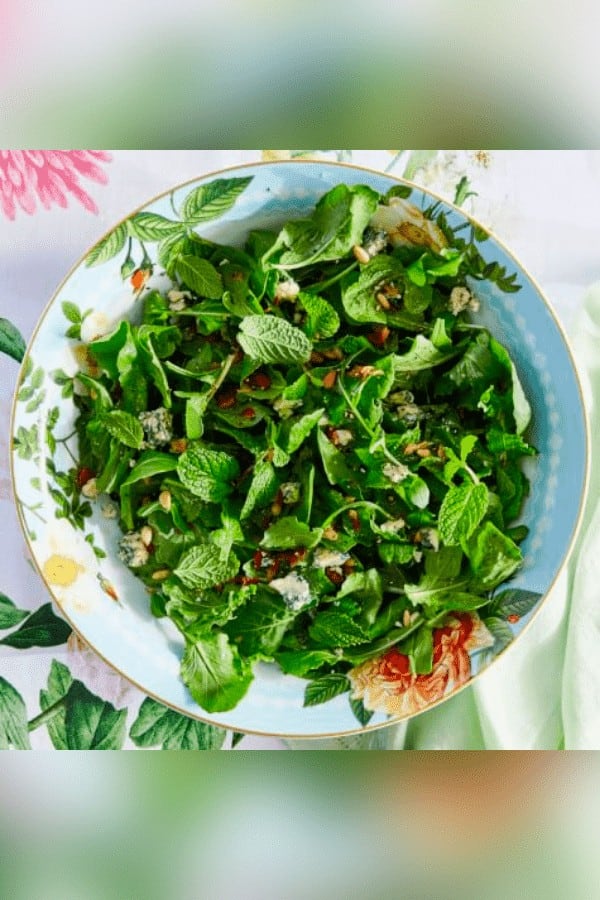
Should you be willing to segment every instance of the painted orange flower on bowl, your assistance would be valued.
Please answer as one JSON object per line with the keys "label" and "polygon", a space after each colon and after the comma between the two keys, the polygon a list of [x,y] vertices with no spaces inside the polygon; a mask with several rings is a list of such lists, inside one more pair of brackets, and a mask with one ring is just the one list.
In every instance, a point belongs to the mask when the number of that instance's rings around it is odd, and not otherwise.
{"label": "painted orange flower on bowl", "polygon": [[471,678],[471,665],[470,654],[493,645],[494,639],[480,618],[474,613],[463,613],[450,616],[444,626],[433,630],[433,670],[427,675],[411,674],[409,657],[393,648],[380,656],[366,661],[348,673],[352,686],[352,697],[361,700],[367,709],[404,717],[416,714],[451,693]]}

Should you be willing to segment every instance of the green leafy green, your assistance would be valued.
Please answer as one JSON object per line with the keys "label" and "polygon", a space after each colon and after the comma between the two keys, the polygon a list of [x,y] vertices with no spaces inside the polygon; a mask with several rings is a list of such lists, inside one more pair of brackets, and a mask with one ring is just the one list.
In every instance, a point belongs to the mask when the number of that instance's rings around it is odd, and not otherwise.
{"label": "green leafy green", "polygon": [[220,299],[223,292],[223,284],[221,276],[216,269],[208,260],[190,255],[183,255],[178,258],[176,271],[183,284],[199,296],[211,299]]}
{"label": "green leafy green", "polygon": [[133,449],[140,449],[143,441],[143,430],[139,420],[129,413],[121,410],[111,410],[102,416],[101,424],[106,430],[122,444]]}
{"label": "green leafy green", "polygon": [[298,299],[308,316],[306,330],[310,339],[324,340],[336,334],[340,327],[340,318],[333,305],[319,295],[304,293],[300,293]]}
{"label": "green leafy green", "polygon": [[261,542],[261,546],[267,549],[293,549],[297,547],[311,548],[318,544],[322,536],[322,528],[313,529],[293,516],[287,516],[279,519],[267,529]]}
{"label": "green leafy green", "polygon": [[221,548],[211,542],[193,547],[183,555],[174,573],[186,587],[198,590],[211,587],[232,577],[237,571],[239,563],[232,553],[223,554]]}
{"label": "green leafy green", "polygon": [[181,668],[182,678],[196,702],[208,712],[222,712],[234,708],[246,693],[253,678],[252,669],[249,661],[241,657],[236,647],[230,644],[226,635],[221,633],[208,635],[202,639],[187,645],[183,658]]}
{"label": "green leafy green", "polygon": [[214,450],[194,442],[179,458],[177,465],[177,471],[182,484],[195,495],[208,502],[220,502],[232,491],[232,482],[239,474],[239,465],[236,459],[227,453],[219,450]]}
{"label": "green leafy green", "polygon": [[488,505],[488,490],[485,484],[469,482],[458,487],[451,487],[445,496],[439,512],[439,529],[442,540],[448,546],[457,545],[469,538],[484,516]]}
{"label": "green leafy green", "polygon": [[251,358],[263,363],[299,363],[306,362],[310,356],[312,348],[311,342],[301,330],[290,324],[285,320],[271,315],[252,315],[244,318],[241,323],[238,340],[242,348]]}

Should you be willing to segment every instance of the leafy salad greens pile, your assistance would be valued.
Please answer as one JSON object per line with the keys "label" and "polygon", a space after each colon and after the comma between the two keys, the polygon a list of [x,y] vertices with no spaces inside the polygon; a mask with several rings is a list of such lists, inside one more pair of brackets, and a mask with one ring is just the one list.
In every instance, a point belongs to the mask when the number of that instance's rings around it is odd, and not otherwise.
{"label": "leafy salad greens pile", "polygon": [[[197,702],[207,712],[231,710],[248,691],[256,661],[275,661],[284,673],[307,678],[306,706],[350,689],[348,671],[394,646],[409,657],[414,674],[432,671],[432,633],[450,613],[492,607],[494,590],[520,567],[524,526],[512,527],[529,488],[519,460],[536,452],[524,439],[531,412],[508,351],[469,317],[478,304],[472,288],[477,279],[491,278],[505,291],[519,288],[497,264],[485,264],[474,246],[451,229],[443,216],[425,215],[427,230],[410,223],[400,185],[383,197],[368,187],[339,185],[322,196],[310,218],[288,222],[280,232],[250,231],[243,250],[210,242],[192,231],[176,243],[163,263],[174,288],[163,292],[148,288],[138,305],[138,325],[124,319],[113,332],[87,344],[89,367],[76,376],[81,485],[86,497],[108,495],[118,503],[122,531],[119,554],[149,589],[153,615],[169,617],[186,640],[180,674]],[[358,719],[365,722],[369,714],[350,699]]]}

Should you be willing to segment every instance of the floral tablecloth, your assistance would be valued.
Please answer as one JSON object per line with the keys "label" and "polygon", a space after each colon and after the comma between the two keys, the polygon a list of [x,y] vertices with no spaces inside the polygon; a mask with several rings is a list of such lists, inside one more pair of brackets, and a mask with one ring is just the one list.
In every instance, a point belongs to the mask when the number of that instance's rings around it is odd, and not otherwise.
{"label": "floral tablecloth", "polygon": [[[81,644],[49,607],[49,596],[32,566],[17,520],[10,484],[8,449],[10,408],[22,347],[20,333],[27,340],[50,296],[68,269],[103,232],[142,202],[176,183],[238,163],[303,156],[342,160],[402,175],[454,200],[459,189],[459,201],[512,248],[545,290],[559,319],[573,336],[592,413],[600,323],[600,291],[588,287],[600,278],[600,151],[550,151],[198,150],[194,151],[41,151],[33,152],[0,151],[0,417],[0,541],[3,562],[0,589],[0,748],[112,749],[146,747],[169,749],[286,749],[280,740],[230,734],[186,719],[148,699]],[[593,664],[600,623],[594,598],[600,556],[592,542],[597,522],[580,540],[578,563],[565,572],[524,640],[520,642],[471,688],[406,725],[370,737],[366,746],[420,749],[600,748],[600,683]],[[304,744],[293,746],[344,747],[349,744]],[[590,497],[596,497],[598,482],[593,474]],[[585,520],[590,522],[595,510],[589,502]]]}

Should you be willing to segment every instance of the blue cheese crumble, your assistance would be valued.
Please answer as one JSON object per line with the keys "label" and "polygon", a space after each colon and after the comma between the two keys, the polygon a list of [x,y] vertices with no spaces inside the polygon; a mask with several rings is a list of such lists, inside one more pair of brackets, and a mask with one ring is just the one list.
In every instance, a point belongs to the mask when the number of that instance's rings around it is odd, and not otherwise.
{"label": "blue cheese crumble", "polygon": [[310,587],[307,581],[296,573],[292,571],[284,577],[275,579],[270,582],[270,586],[280,594],[288,608],[294,611],[298,611],[311,603]]}
{"label": "blue cheese crumble", "polygon": [[154,410],[140,413],[138,417],[144,432],[144,438],[143,447],[147,449],[155,449],[166,445],[172,440],[173,436],[172,416],[170,412],[162,406]]}
{"label": "blue cheese crumble", "polygon": [[131,568],[138,568],[146,564],[149,558],[149,552],[142,538],[140,532],[134,531],[125,534],[119,543],[119,548],[118,553],[119,557],[125,564]]}

